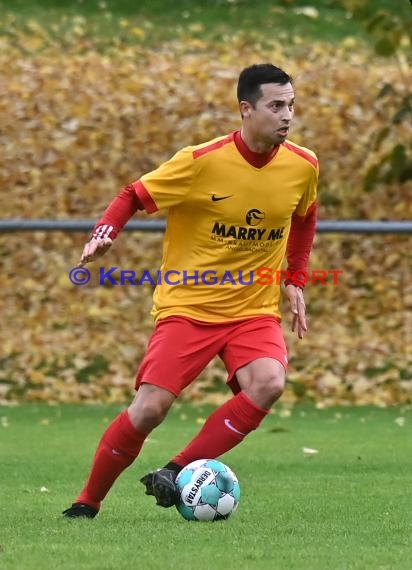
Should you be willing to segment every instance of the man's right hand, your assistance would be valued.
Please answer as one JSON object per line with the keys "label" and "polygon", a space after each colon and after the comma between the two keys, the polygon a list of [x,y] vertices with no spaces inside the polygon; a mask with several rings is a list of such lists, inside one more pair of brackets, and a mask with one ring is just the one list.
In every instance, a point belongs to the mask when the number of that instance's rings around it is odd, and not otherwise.
{"label": "man's right hand", "polygon": [[112,239],[105,237],[107,238],[93,238],[85,245],[80,261],[78,265],[83,266],[92,261],[104,255],[112,245],[113,241]]}

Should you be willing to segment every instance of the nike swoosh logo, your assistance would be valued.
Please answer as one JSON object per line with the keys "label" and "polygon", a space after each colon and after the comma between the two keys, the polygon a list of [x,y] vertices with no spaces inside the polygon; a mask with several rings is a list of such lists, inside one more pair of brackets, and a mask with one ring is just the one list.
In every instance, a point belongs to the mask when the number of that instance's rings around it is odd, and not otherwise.
{"label": "nike swoosh logo", "polygon": [[232,424],[230,420],[230,419],[225,418],[227,419],[224,419],[224,423],[226,426],[227,427],[234,432],[240,435],[245,436],[246,434],[236,429]]}
{"label": "nike swoosh logo", "polygon": [[233,196],[233,195],[224,196],[222,197],[218,197],[213,194],[212,197],[212,201],[215,202],[222,200],[224,200]]}

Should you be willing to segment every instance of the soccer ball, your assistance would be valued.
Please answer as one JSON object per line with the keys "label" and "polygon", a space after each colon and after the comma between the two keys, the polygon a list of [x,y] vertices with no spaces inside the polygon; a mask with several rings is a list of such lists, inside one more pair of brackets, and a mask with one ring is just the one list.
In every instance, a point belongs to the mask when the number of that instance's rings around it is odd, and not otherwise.
{"label": "soccer ball", "polygon": [[180,494],[180,500],[176,507],[185,520],[194,521],[213,521],[226,519],[238,508],[240,497],[240,489],[237,477],[229,467],[217,460],[202,459],[194,461],[182,469],[176,479],[176,485]]}

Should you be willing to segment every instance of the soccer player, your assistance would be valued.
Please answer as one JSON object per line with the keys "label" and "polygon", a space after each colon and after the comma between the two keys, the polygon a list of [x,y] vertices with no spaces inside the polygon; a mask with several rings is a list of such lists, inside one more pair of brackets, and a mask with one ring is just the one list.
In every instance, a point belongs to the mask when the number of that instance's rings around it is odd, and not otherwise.
{"label": "soccer player", "polygon": [[[96,517],[103,500],[117,478],[138,456],[146,438],[164,419],[174,401],[217,354],[222,359],[228,372],[227,382],[234,395],[211,414],[197,435],[163,467],[140,478],[147,494],[154,496],[158,505],[169,507],[177,502],[175,479],[182,467],[199,458],[217,458],[237,445],[261,423],[284,390],[287,353],[280,323],[281,317],[279,306],[282,262],[287,258],[289,277],[283,282],[293,316],[292,328],[301,339],[307,329],[303,291],[315,231],[318,163],[315,153],[287,139],[294,113],[294,90],[291,77],[278,67],[266,63],[247,67],[240,73],[237,90],[241,122],[241,129],[201,144],[184,148],[159,167],[123,189],[107,208],[82,253],[80,265],[93,261],[105,253],[130,217],[139,209],[151,213],[163,207],[168,209],[161,273],[163,277],[155,288],[153,310],[155,327],[137,374],[134,400],[106,429],[98,446],[87,482],[71,507],[63,512],[64,517]],[[218,276],[218,285],[209,278]]]}

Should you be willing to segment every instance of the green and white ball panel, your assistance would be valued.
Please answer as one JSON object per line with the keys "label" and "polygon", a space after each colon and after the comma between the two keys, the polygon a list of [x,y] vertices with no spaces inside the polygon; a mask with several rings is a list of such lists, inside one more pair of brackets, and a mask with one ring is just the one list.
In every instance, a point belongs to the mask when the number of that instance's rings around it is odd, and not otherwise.
{"label": "green and white ball panel", "polygon": [[200,491],[201,493],[201,501],[208,504],[212,506],[216,506],[221,498],[223,493],[214,482],[213,484],[209,484],[201,487]]}
{"label": "green and white ball panel", "polygon": [[[234,483],[234,487],[232,493],[237,503],[238,504],[240,500],[240,487],[238,481],[237,481],[235,482]],[[237,504],[236,507],[238,506]]]}

